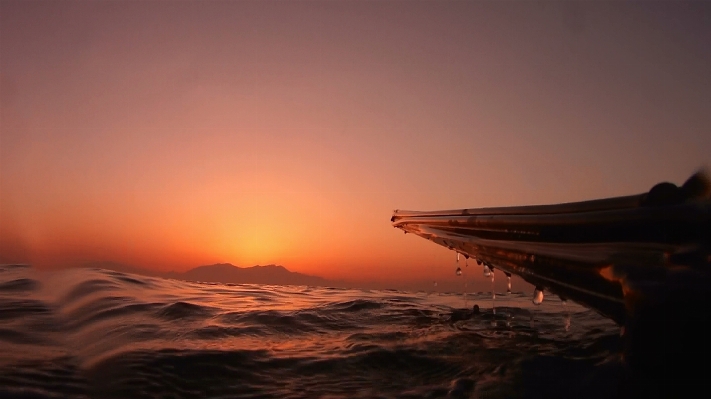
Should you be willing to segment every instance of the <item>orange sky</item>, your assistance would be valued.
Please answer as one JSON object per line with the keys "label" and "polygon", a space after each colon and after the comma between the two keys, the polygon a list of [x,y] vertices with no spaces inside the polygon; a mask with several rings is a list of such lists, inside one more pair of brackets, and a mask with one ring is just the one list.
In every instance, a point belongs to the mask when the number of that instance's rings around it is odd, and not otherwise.
{"label": "orange sky", "polygon": [[1,1],[0,15],[0,262],[29,262],[48,269],[103,259],[161,270],[182,270],[202,264],[228,262],[242,266],[275,263],[293,270],[333,278],[372,280],[433,278],[454,272],[454,253],[390,227],[389,217],[395,208],[420,210],[565,202],[642,192],[663,179],[679,184],[711,160],[711,2],[388,2],[106,1]]}

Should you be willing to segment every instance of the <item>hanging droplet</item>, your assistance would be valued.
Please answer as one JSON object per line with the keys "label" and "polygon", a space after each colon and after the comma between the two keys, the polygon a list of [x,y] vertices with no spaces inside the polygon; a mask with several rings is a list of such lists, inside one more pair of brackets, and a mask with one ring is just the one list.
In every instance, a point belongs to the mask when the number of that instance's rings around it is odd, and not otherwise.
{"label": "hanging droplet", "polygon": [[511,275],[510,273],[506,273],[507,279],[507,292],[509,295],[512,291]]}
{"label": "hanging droplet", "polygon": [[496,314],[495,303],[496,296],[494,283],[494,279],[495,275],[493,271],[493,269],[490,273],[491,277],[492,289],[492,314]]}
{"label": "hanging droplet", "polygon": [[482,261],[479,259],[476,260],[477,264],[478,265],[482,265]]}
{"label": "hanging droplet", "polygon": [[571,318],[570,314],[566,312],[566,313],[564,316],[564,329],[567,333],[570,329],[571,325]]}
{"label": "hanging droplet", "polygon": [[491,275],[491,270],[488,265],[484,265],[483,269],[483,273],[484,277],[490,277]]}
{"label": "hanging droplet", "polygon": [[544,298],[544,294],[542,289],[537,287],[534,291],[533,304],[536,305],[540,305],[543,301]]}
{"label": "hanging droplet", "polygon": [[465,267],[468,267],[468,256],[465,256]]}
{"label": "hanging droplet", "polygon": [[457,263],[459,263],[460,259],[460,254],[461,253],[457,252],[456,259]]}
{"label": "hanging droplet", "polygon": [[567,300],[566,298],[561,296],[560,299],[561,299],[561,303],[564,309],[565,309],[564,314],[564,329],[567,333],[570,329],[571,323],[571,318],[570,313],[567,308]]}
{"label": "hanging droplet", "polygon": [[457,267],[456,271],[455,272],[457,276],[461,276],[462,275],[462,271],[460,267]]}

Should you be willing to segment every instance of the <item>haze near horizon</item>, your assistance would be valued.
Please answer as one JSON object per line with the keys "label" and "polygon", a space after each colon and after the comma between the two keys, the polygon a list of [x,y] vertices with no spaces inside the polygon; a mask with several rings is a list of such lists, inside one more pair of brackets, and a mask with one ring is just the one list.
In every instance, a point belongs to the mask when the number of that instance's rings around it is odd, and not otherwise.
{"label": "haze near horizon", "polygon": [[1,1],[0,6],[0,262],[27,262],[42,268],[61,268],[93,261],[110,261],[162,271],[182,271],[201,265],[227,262],[240,266],[279,264],[293,271],[327,278],[365,281],[454,277],[454,253],[392,228],[389,220],[393,209],[425,210],[556,203],[639,193],[664,180],[679,184],[711,160],[711,3],[701,2],[239,2]]}

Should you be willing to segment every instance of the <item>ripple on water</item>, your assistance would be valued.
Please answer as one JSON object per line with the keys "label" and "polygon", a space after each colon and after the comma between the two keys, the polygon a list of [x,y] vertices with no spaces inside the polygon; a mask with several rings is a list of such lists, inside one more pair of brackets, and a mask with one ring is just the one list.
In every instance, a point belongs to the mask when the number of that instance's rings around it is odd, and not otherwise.
{"label": "ripple on water", "polygon": [[40,315],[50,315],[53,311],[52,307],[40,300],[30,299],[4,299],[0,298],[0,322],[15,319],[30,317]]}
{"label": "ripple on water", "polygon": [[393,398],[537,397],[529,392],[540,392],[550,397],[562,392],[581,397],[609,394],[622,373],[615,358],[620,342],[618,327],[592,312],[566,304],[569,329],[564,329],[564,316],[553,297],[535,308],[528,294],[503,295],[495,316],[490,310],[490,293],[469,294],[467,308],[476,302],[483,308],[480,314],[456,318],[452,315],[470,311],[452,307],[462,303],[459,295],[432,296],[396,291],[361,291],[345,289],[192,283],[97,270],[48,273],[42,277],[27,268],[0,273],[0,397],[69,398],[239,397],[292,398],[332,397]]}
{"label": "ripple on water", "polygon": [[351,312],[358,312],[368,310],[375,310],[383,308],[383,304],[372,300],[357,299],[343,302],[338,302],[327,305],[325,308],[326,311]]}
{"label": "ripple on water", "polygon": [[161,318],[169,320],[181,320],[199,318],[205,318],[213,315],[217,310],[209,307],[186,302],[179,301],[162,307],[156,314]]}
{"label": "ripple on water", "polygon": [[41,286],[38,281],[27,278],[21,278],[0,283],[0,293],[9,293],[28,292],[36,290]]}
{"label": "ripple on water", "polygon": [[112,290],[120,290],[121,286],[120,283],[110,281],[109,279],[91,279],[77,284],[62,298],[61,302],[68,303],[82,299],[94,293],[104,294],[105,293]]}
{"label": "ripple on water", "polygon": [[89,398],[89,384],[71,357],[59,357],[41,361],[19,361],[9,368],[0,369],[0,397],[4,398],[33,399],[51,398],[84,399]]}

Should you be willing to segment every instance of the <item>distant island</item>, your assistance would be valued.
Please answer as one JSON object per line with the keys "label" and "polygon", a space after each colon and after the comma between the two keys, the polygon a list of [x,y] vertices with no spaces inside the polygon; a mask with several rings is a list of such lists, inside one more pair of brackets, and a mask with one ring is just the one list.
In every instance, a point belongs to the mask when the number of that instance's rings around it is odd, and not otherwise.
{"label": "distant island", "polygon": [[291,285],[326,286],[332,286],[336,283],[320,277],[290,271],[279,265],[272,265],[244,267],[240,267],[227,263],[223,263],[196,267],[184,272],[163,272],[129,266],[114,262],[90,262],[83,265],[84,267],[108,269],[121,272],[189,281],[210,282],[241,284]]}
{"label": "distant island", "polygon": [[320,286],[329,285],[327,280],[323,278],[290,271],[283,266],[275,265],[244,267],[240,267],[227,263],[222,263],[197,267],[182,273],[170,272],[172,273],[166,273],[165,277],[191,281],[214,282],[241,284],[297,285]]}
{"label": "distant island", "polygon": [[[273,265],[241,267],[226,263],[199,266],[183,272],[165,272],[146,269],[109,261],[86,262],[80,267],[107,269],[127,273],[189,281],[237,284],[294,285],[380,290],[385,289],[393,289],[405,291],[444,292],[462,292],[464,288],[463,279],[453,277],[454,273],[448,278],[444,274],[435,286],[434,281],[410,280],[405,280],[397,282],[389,281],[359,281],[333,280],[291,271],[281,265]],[[488,279],[486,281],[470,282],[466,292],[488,292],[491,288],[491,284]],[[515,276],[515,285],[519,289],[531,290],[531,286]]]}

